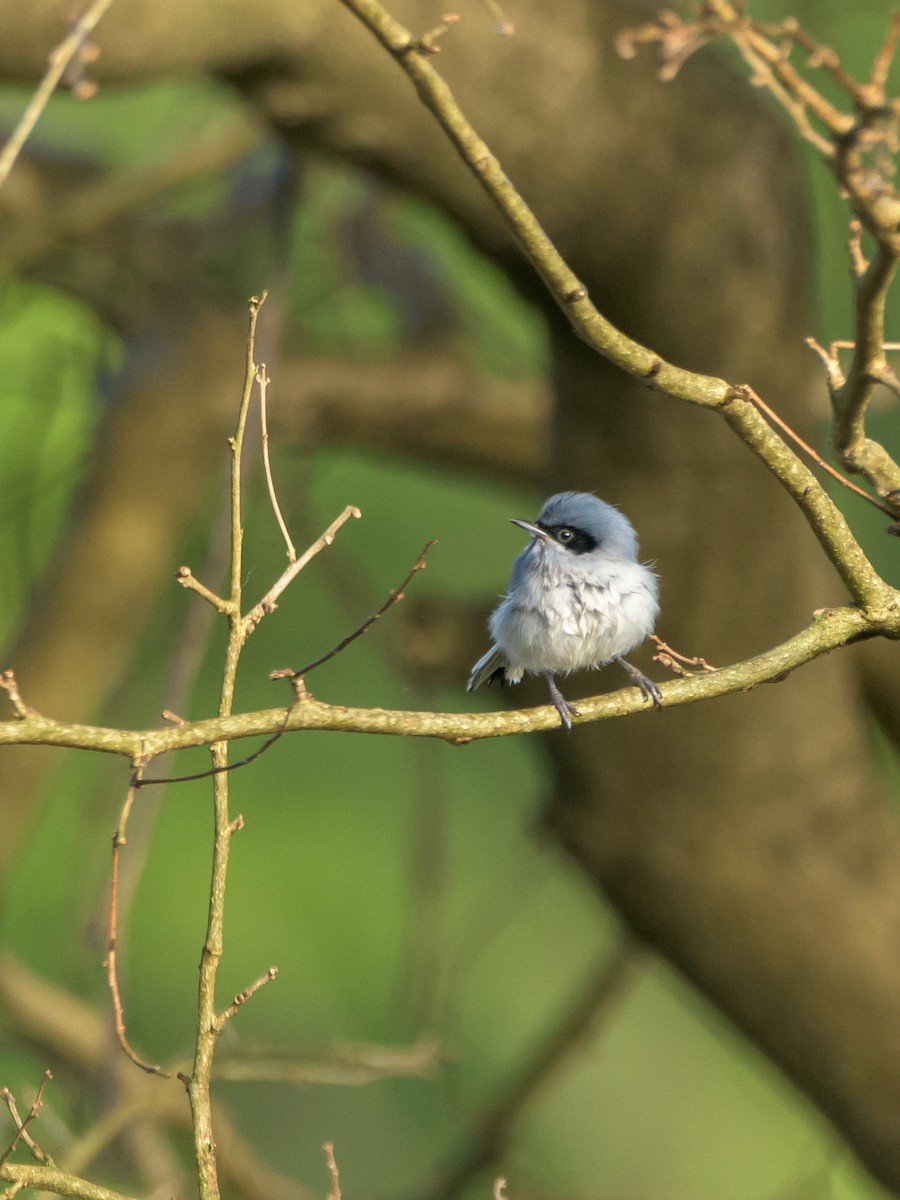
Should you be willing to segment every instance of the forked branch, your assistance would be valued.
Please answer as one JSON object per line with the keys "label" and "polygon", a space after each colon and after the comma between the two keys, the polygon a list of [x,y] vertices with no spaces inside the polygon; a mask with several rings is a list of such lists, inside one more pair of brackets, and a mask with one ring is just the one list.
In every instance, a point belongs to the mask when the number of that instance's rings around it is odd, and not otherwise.
{"label": "forked branch", "polygon": [[[705,0],[698,18],[687,20],[668,10],[652,22],[620,34],[618,49],[626,58],[634,55],[639,45],[655,44],[661,59],[660,77],[670,81],[690,54],[714,38],[728,38],[746,62],[752,84],[768,91],[786,110],[800,134],[817,149],[854,213],[849,247],[854,285],[854,337],[847,343],[852,352],[846,371],[835,353],[812,343],[824,362],[833,415],[833,444],[845,470],[863,475],[893,517],[900,517],[900,468],[886,448],[865,433],[866,410],[878,385],[900,395],[900,382],[885,354],[885,303],[900,257],[900,196],[895,181],[895,158],[900,142],[900,100],[888,91],[888,79],[900,32],[900,14],[893,17],[866,80],[855,80],[843,66],[836,50],[815,40],[792,18],[776,23],[755,22],[728,0]],[[845,99],[843,108],[830,99],[816,81],[823,74]],[[863,254],[861,239],[863,229],[875,244],[870,262]]]}

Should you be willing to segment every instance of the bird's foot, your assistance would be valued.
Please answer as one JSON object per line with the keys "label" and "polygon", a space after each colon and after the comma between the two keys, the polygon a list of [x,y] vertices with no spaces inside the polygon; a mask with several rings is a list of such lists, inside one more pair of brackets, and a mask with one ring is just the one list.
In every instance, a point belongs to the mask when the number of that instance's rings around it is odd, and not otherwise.
{"label": "bird's foot", "polygon": [[638,687],[645,699],[650,700],[657,709],[662,709],[660,688],[638,669],[623,658],[619,658],[618,661],[629,675],[634,685]]}
{"label": "bird's foot", "polygon": [[572,727],[571,716],[580,716],[580,710],[575,706],[566,700],[560,691],[552,674],[547,673],[546,677],[550,693],[551,700],[559,715],[562,725],[567,731],[571,731]]}

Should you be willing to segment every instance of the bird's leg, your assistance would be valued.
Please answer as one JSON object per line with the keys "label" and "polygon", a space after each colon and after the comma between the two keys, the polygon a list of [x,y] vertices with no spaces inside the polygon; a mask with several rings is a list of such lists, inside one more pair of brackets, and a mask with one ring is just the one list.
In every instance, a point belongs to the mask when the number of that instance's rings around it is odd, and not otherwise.
{"label": "bird's leg", "polygon": [[660,691],[658,686],[638,669],[621,657],[617,660],[627,672],[634,684],[638,687],[645,699],[650,700],[658,710],[662,708]]}
{"label": "bird's leg", "polygon": [[551,699],[560,717],[561,723],[570,732],[572,728],[571,715],[579,716],[581,711],[565,699],[557,686],[554,676],[551,672],[545,672],[545,677],[548,683]]}

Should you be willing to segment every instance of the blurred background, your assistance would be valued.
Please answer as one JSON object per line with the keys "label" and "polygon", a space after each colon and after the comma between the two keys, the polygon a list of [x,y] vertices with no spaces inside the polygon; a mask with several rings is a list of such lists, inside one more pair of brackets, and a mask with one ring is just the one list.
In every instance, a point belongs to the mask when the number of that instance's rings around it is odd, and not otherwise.
{"label": "blurred background", "polygon": [[[547,489],[537,479],[554,399],[548,317],[445,211],[326,149],[291,156],[232,79],[174,70],[166,78],[102,87],[90,102],[55,96],[2,196],[4,263],[0,301],[0,643],[27,700],[52,716],[130,727],[154,726],[163,707],[195,720],[215,711],[224,633],[200,601],[173,583],[181,562],[215,588],[225,579],[227,448],[242,381],[245,298],[268,287],[257,356],[268,363],[272,464],[282,506],[297,547],[312,541],[347,503],[363,512],[300,577],[249,642],[240,667],[237,710],[273,707],[287,699],[268,671],[316,658],[379,606],[430,538],[438,539],[405,604],[309,680],[317,697],[351,705],[459,711],[502,704],[497,694],[464,695],[465,669],[485,644],[482,624],[523,541],[507,518],[534,516]],[[461,748],[397,739],[310,733],[288,737],[232,779],[232,807],[246,822],[233,847],[219,994],[222,1002],[275,963],[280,977],[243,1008],[222,1039],[222,1141],[235,1148],[229,1193],[298,1195],[328,1188],[321,1143],[334,1141],[345,1196],[485,1196],[502,1173],[512,1196],[596,1197],[600,1200],[871,1200],[883,1193],[806,1098],[664,959],[623,945],[620,918],[540,827],[554,774],[544,738],[501,739]],[[94,1133],[129,1097],[113,1041],[103,966],[110,841],[128,781],[124,764],[93,754],[18,750],[3,780],[7,830],[0,943],[5,957],[0,1078],[27,1108],[45,1066],[55,1069],[38,1125],[42,1145],[92,1178],[145,1194],[190,1186],[178,1084],[140,1078],[141,1096],[174,1093],[137,1136]],[[181,1061],[191,1049],[210,860],[211,787],[204,781],[140,792],[123,856],[121,980],[130,1039],[151,1062]],[[813,231],[813,332],[822,340],[850,336],[845,211],[823,167],[799,146]],[[805,2],[789,10],[863,75],[891,14],[888,3]],[[255,422],[245,456],[245,594],[254,602],[283,568],[285,552],[266,497]],[[847,510],[887,578],[895,546],[860,503]],[[0,92],[0,131],[12,130],[31,90],[13,77]],[[893,751],[868,720],[869,752],[892,795],[897,787]],[[47,1015],[59,1004],[77,1044],[99,1033],[102,1056],[80,1056]],[[153,766],[155,775],[203,770],[207,759],[199,750]],[[897,444],[897,419],[885,404],[872,417],[876,434]],[[465,36],[493,37],[490,15],[472,5]],[[753,0],[753,15],[774,20],[787,14],[779,0]],[[662,562],[665,636],[665,546],[643,532],[643,553]],[[706,643],[678,647],[718,662],[724,651]],[[284,1182],[253,1171],[253,1154]],[[201,325],[202,350],[184,333]],[[292,1070],[314,1082],[282,1082]]]}

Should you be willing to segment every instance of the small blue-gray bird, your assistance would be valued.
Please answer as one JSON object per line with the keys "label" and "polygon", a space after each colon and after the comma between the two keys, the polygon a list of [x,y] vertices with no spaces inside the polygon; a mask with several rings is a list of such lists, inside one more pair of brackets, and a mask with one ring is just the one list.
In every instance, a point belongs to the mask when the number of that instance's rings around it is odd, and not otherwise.
{"label": "small blue-gray bird", "polygon": [[526,673],[545,676],[563,727],[570,730],[578,709],[563,697],[554,677],[580,669],[600,667],[618,661],[647,700],[661,708],[660,692],[656,684],[622,657],[651,635],[658,613],[658,581],[648,566],[637,561],[638,545],[634,527],[619,510],[590,493],[564,492],[548,498],[535,522],[513,518],[512,522],[533,536],[527,547],[514,561],[508,592],[487,624],[495,645],[473,666],[466,691],[499,677],[502,683],[518,684]]}

